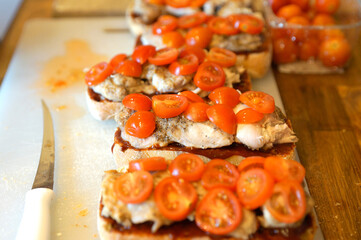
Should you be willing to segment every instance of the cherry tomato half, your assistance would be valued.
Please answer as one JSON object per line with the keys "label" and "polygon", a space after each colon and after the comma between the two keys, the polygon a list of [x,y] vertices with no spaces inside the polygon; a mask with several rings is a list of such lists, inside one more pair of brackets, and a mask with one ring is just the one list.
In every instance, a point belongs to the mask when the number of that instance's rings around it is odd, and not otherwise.
{"label": "cherry tomato half", "polygon": [[239,124],[248,124],[257,122],[261,121],[264,117],[264,114],[252,109],[253,108],[247,108],[240,110],[236,115],[238,125]]}
{"label": "cherry tomato half", "polygon": [[294,160],[286,159],[279,157],[274,156],[272,157],[267,157],[264,164],[264,168],[274,177],[276,181],[291,180],[296,181],[300,183],[302,182],[305,176],[305,170],[303,166],[298,162]]}
{"label": "cherry tomato half", "polygon": [[216,104],[224,104],[232,108],[233,108],[240,102],[239,97],[240,97],[240,93],[236,90],[234,88],[228,87],[219,87],[221,88],[217,88],[210,93],[208,97],[210,100]]}
{"label": "cherry tomato half", "polygon": [[223,187],[231,190],[235,190],[236,188],[237,181],[239,177],[239,173],[234,165],[222,159],[213,159],[206,164],[206,168],[201,179],[202,186],[208,190],[219,187]]}
{"label": "cherry tomato half", "polygon": [[169,64],[173,62],[177,59],[178,55],[178,50],[175,48],[163,48],[158,50],[154,56],[148,58],[148,60],[151,64],[158,65],[165,65]]}
{"label": "cherry tomato half", "polygon": [[198,68],[198,69],[194,78],[194,82],[196,86],[205,91],[211,91],[215,89],[224,85],[226,77],[222,67],[219,65],[215,63],[209,62],[203,62]]}
{"label": "cherry tomato half", "polygon": [[260,168],[264,169],[264,165],[265,159],[264,157],[254,156],[250,157],[248,157],[242,160],[238,166],[238,170],[241,174],[244,171],[246,171],[253,168]]}
{"label": "cherry tomato half", "polygon": [[203,102],[192,102],[194,103],[190,103],[188,107],[184,112],[184,116],[188,119],[195,122],[203,122],[208,120],[207,111],[207,110],[210,106],[207,104]]}
{"label": "cherry tomato half", "polygon": [[228,18],[220,17],[214,17],[208,22],[208,26],[213,33],[225,35],[234,35],[238,33],[239,33],[239,29],[235,28],[233,24]]}
{"label": "cherry tomato half", "polygon": [[222,104],[217,104],[210,107],[206,110],[207,115],[210,121],[212,122],[218,127],[227,133],[231,134],[235,134],[236,133],[237,123],[237,119],[235,113],[234,113],[232,108],[226,105]]}
{"label": "cherry tomato half", "polygon": [[176,177],[179,177],[191,182],[200,180],[204,171],[205,167],[205,165],[201,158],[194,154],[184,153],[179,155],[170,163],[169,170],[172,175]]}
{"label": "cherry tomato half", "polygon": [[182,178],[172,177],[168,177],[161,180],[155,188],[154,195],[155,202],[161,214],[170,220],[179,221],[186,219],[189,213],[192,212],[195,207],[197,199],[197,193],[193,185]]}
{"label": "cherry tomato half", "polygon": [[116,69],[120,62],[124,61],[127,57],[127,55],[125,54],[118,54],[116,55],[110,60],[109,65],[113,68],[111,69]]}
{"label": "cherry tomato half", "polygon": [[270,95],[266,93],[257,91],[249,91],[242,93],[240,96],[240,101],[246,105],[257,111],[261,113],[273,113],[275,109],[275,105],[274,98]]}
{"label": "cherry tomato half", "polygon": [[174,94],[165,94],[161,95],[156,95],[152,97],[152,106],[153,110],[158,117],[163,118],[169,118],[174,117],[179,115],[187,109],[189,103],[188,102],[187,98],[183,96]]}
{"label": "cherry tomato half", "polygon": [[198,59],[199,64],[203,62],[206,57],[206,54],[204,49],[199,47],[193,46],[186,46],[181,52],[179,56],[182,57],[183,57],[189,54],[194,54]]}
{"label": "cherry tomato half", "polygon": [[178,24],[179,28],[187,29],[189,28],[193,28],[205,22],[207,18],[207,15],[203,12],[198,12],[196,13],[191,15],[187,15],[183,16],[178,19]]}
{"label": "cherry tomato half", "polygon": [[125,60],[121,62],[120,62],[116,68],[114,69],[116,72],[121,74],[125,76],[136,77],[140,77],[142,73],[142,65],[137,62],[133,60]]}
{"label": "cherry tomato half", "polygon": [[176,31],[173,31],[165,33],[162,36],[162,40],[163,44],[167,46],[168,47],[175,48],[179,48],[185,44],[185,40],[183,36],[180,32]]}
{"label": "cherry tomato half", "polygon": [[148,111],[138,111],[133,114],[127,121],[125,125],[125,132],[130,135],[136,137],[140,138],[144,138],[148,137],[152,134],[155,129],[155,117],[153,113]]}
{"label": "cherry tomato half", "polygon": [[224,67],[230,67],[234,65],[235,65],[237,58],[236,54],[233,52],[229,50],[223,48],[213,47],[215,48],[211,48],[206,58],[207,58],[208,61],[216,63],[221,66]]}
{"label": "cherry tomato half", "polygon": [[306,210],[306,200],[304,191],[302,187],[299,182],[293,181],[283,181],[275,184],[273,189],[273,193],[270,198],[266,201],[265,206],[274,218],[279,221],[285,223],[294,223],[298,221],[304,217]]}
{"label": "cherry tomato half", "polygon": [[206,232],[217,235],[223,235],[231,232],[237,228],[240,223],[242,219],[242,208],[237,197],[233,194],[230,190],[222,188],[216,188],[209,191],[199,203],[196,209],[196,223],[199,228]]}
{"label": "cherry tomato half", "polygon": [[117,178],[114,183],[113,187],[116,195],[122,202],[127,203],[140,203],[146,200],[150,195],[152,191],[153,187],[153,179],[152,175],[148,172],[144,171],[138,171],[134,172],[129,172],[122,175]]}
{"label": "cherry tomato half", "polygon": [[212,32],[209,28],[205,27],[199,27],[201,26],[190,29],[187,33],[185,38],[186,40],[186,44],[189,46],[193,46],[203,48],[207,48],[207,47],[210,43],[212,39]]}
{"label": "cherry tomato half", "polygon": [[153,57],[156,53],[156,49],[154,46],[150,45],[143,45],[136,47],[132,55],[132,59],[136,61],[141,64],[143,64],[147,61],[149,57]]}
{"label": "cherry tomato half", "polygon": [[101,62],[91,67],[85,75],[85,81],[88,86],[91,86],[96,85],[102,82],[110,75],[111,75],[113,70],[111,66],[105,62]]}
{"label": "cherry tomato half", "polygon": [[185,56],[170,64],[169,68],[168,68],[171,73],[175,75],[188,75],[193,73],[197,71],[198,65],[198,59],[195,55],[191,54],[189,54]]}
{"label": "cherry tomato half", "polygon": [[173,16],[169,15],[163,15],[158,18],[158,20],[153,25],[153,34],[156,35],[161,35],[167,32],[169,32],[175,30],[177,27],[177,18]]}
{"label": "cherry tomato half", "polygon": [[186,97],[190,103],[195,102],[204,102],[204,101],[200,96],[195,93],[191,91],[185,91],[178,93],[178,94]]}
{"label": "cherry tomato half", "polygon": [[240,30],[242,32],[250,34],[257,34],[261,33],[264,27],[264,23],[263,20],[257,17],[247,14],[237,14],[235,15],[230,15],[228,18],[232,23],[235,28]]}
{"label": "cherry tomato half", "polygon": [[145,158],[141,159],[133,160],[129,162],[129,171],[133,172],[134,171],[141,171],[139,170],[148,171],[159,171],[166,170],[167,168],[167,164],[164,157],[152,157],[148,158]]}
{"label": "cherry tomato half", "polygon": [[242,204],[245,208],[253,210],[263,205],[269,198],[272,195],[274,183],[274,179],[268,172],[261,168],[253,168],[243,172],[237,182],[237,193],[240,200]]}
{"label": "cherry tomato half", "polygon": [[150,98],[142,94],[137,93],[133,93],[126,96],[122,101],[122,102],[124,106],[133,110],[140,111],[147,111],[151,110],[152,106],[152,103]]}

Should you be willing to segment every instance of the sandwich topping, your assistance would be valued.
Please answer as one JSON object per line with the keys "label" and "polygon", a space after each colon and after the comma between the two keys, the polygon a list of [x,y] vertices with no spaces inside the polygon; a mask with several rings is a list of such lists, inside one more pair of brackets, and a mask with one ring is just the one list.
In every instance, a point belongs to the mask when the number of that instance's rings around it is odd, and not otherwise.
{"label": "sandwich topping", "polygon": [[[238,167],[224,160],[214,159],[204,164],[197,155],[189,154],[181,154],[170,162],[161,157],[135,160],[129,164],[137,167],[130,167],[131,172],[121,173],[114,171],[106,172],[102,185],[102,206],[101,216],[113,219],[124,227],[130,229],[132,225],[148,222],[152,223],[151,229],[154,234],[163,226],[168,226],[175,222],[186,220],[193,222],[203,231],[215,235],[231,236],[236,238],[247,239],[258,230],[259,226],[268,227],[297,227],[309,212],[312,206],[312,201],[304,192],[297,175],[305,169],[297,162],[276,157],[265,158],[259,157],[252,157],[244,159]],[[296,166],[294,170],[286,168],[282,169],[286,174],[284,180],[279,180],[269,166],[275,165]],[[259,208],[259,213],[254,212]]]}

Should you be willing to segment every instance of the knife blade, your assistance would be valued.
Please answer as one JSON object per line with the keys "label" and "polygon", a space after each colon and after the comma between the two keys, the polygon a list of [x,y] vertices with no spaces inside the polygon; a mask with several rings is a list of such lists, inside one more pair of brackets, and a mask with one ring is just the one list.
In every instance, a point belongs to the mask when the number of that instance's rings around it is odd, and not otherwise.
{"label": "knife blade", "polygon": [[33,189],[26,193],[24,211],[17,234],[16,240],[46,240],[50,239],[50,209],[51,201],[54,195],[53,191],[54,175],[54,168],[55,146],[53,125],[50,112],[45,102],[41,99],[43,112],[43,140],[40,158],[37,171],[32,188]]}

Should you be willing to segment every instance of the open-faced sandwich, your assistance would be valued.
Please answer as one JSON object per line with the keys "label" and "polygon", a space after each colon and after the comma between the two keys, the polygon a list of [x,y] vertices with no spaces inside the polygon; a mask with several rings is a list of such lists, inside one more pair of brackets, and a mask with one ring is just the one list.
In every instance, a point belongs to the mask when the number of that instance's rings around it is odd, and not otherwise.
{"label": "open-faced sandwich", "polygon": [[313,202],[310,196],[303,191],[302,182],[305,175],[305,171],[301,164],[293,160],[288,160],[278,157],[250,157],[243,160],[237,165],[221,159],[213,159],[205,164],[196,154],[182,154],[168,161],[161,157],[148,158],[131,161],[127,172],[107,171],[103,179],[98,218],[98,230],[102,240],[117,239],[130,240],[161,239],[184,240],[203,239],[227,239],[231,240],[248,239],[308,240],[313,239],[316,228],[315,219],[312,212]]}
{"label": "open-faced sandwich", "polygon": [[232,87],[242,92],[247,91],[251,89],[251,82],[246,71],[242,65],[236,65],[236,56],[233,52],[219,48],[209,51],[210,52],[198,47],[178,48],[165,48],[157,50],[154,46],[148,45],[144,45],[136,48],[130,56],[123,54],[119,54],[113,57],[109,62],[101,62],[90,68],[85,75],[85,80],[87,84],[87,100],[88,108],[94,118],[101,120],[112,119],[116,113],[120,111],[124,97],[133,93],[142,93],[148,96],[164,93],[177,93],[183,91],[191,91],[202,97],[206,97],[210,91],[218,87],[225,86]]}
{"label": "open-faced sandwich", "polygon": [[255,155],[266,156],[277,155],[286,158],[293,158],[295,143],[297,139],[288,121],[281,111],[275,105],[273,97],[263,92],[248,91],[241,94],[235,89],[228,87],[219,87],[210,93],[206,101],[190,91],[175,94],[155,95],[152,99],[140,94],[127,96],[124,100],[124,104],[115,118],[119,126],[114,136],[113,155],[120,169],[126,169],[130,160],[161,155],[167,159],[171,159],[183,152],[195,153],[205,159],[216,158],[242,158]]}

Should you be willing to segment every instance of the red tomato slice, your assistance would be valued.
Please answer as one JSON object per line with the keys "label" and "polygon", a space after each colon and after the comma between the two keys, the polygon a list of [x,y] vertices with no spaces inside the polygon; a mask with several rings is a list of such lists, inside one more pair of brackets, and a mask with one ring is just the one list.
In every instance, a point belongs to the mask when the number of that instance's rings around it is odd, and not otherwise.
{"label": "red tomato slice", "polygon": [[186,35],[185,40],[186,38],[186,44],[189,46],[193,46],[203,48],[207,48],[211,41],[213,35],[211,30],[207,27],[197,27],[190,29]]}
{"label": "red tomato slice", "polygon": [[201,6],[208,0],[192,0],[190,4],[190,7],[196,8]]}
{"label": "red tomato slice", "polygon": [[172,63],[171,64],[168,69],[169,69],[170,72],[175,75],[188,75],[193,73],[197,71],[198,65],[198,59],[195,55],[191,54],[189,54],[184,57],[183,57]]}
{"label": "red tomato slice", "polygon": [[170,32],[176,29],[177,27],[177,18],[173,16],[169,15],[163,15],[158,18],[157,22],[154,23],[153,26],[152,30],[154,35],[161,35],[167,32]]}
{"label": "red tomato slice", "polygon": [[130,135],[135,137],[142,138],[146,138],[148,137],[154,132],[155,128],[155,117],[153,113],[148,111],[139,111],[135,113],[127,120],[127,121],[125,125],[125,132]]}
{"label": "red tomato slice", "polygon": [[196,223],[199,228],[206,232],[217,235],[224,235],[231,232],[237,228],[240,223],[242,219],[242,208],[237,197],[233,194],[230,190],[222,188],[216,188],[209,191],[199,203],[196,209]]}
{"label": "red tomato slice", "polygon": [[188,215],[192,212],[195,207],[197,200],[197,193],[195,189],[192,184],[181,178],[173,177],[168,177],[161,180],[155,188],[154,195],[155,202],[161,214],[165,217],[171,220],[180,221],[186,219]]}
{"label": "red tomato slice", "polygon": [[207,110],[210,106],[207,104],[203,102],[193,102],[195,103],[190,103],[188,107],[185,111],[184,114],[186,118],[192,121],[197,122],[203,122],[208,120],[207,111]]}
{"label": "red tomato slice", "polygon": [[275,109],[275,105],[274,98],[270,95],[263,92],[253,91],[248,91],[241,94],[240,99],[241,102],[255,110],[261,113],[273,113]]}
{"label": "red tomato slice", "polygon": [[201,182],[204,188],[208,190],[214,188],[223,187],[231,190],[235,190],[236,188],[237,181],[239,177],[239,173],[234,165],[222,159],[214,159],[206,164],[206,168],[201,179]]}
{"label": "red tomato slice", "polygon": [[263,205],[269,198],[272,194],[273,191],[274,181],[273,177],[267,172],[263,169],[259,168],[253,168],[246,171],[243,171],[237,183],[237,193],[240,200],[242,204],[245,208],[253,210]]}
{"label": "red tomato slice", "polygon": [[208,22],[208,26],[213,33],[225,35],[234,35],[240,32],[239,31],[237,28],[236,29],[230,20],[226,18],[222,17],[214,17]]}
{"label": "red tomato slice", "polygon": [[250,157],[248,157],[242,160],[238,166],[238,170],[241,174],[244,171],[246,171],[253,168],[260,168],[264,169],[264,165],[265,159],[264,157],[254,156]]}
{"label": "red tomato slice", "polygon": [[201,158],[194,154],[184,153],[179,155],[170,163],[169,170],[172,175],[176,177],[179,177],[191,182],[200,180],[204,171],[205,165]]}
{"label": "red tomato slice", "polygon": [[153,187],[153,179],[152,175],[148,172],[144,171],[138,171],[126,173],[118,177],[115,181],[113,187],[116,195],[122,202],[127,203],[140,203],[146,200],[150,195],[152,191]]}
{"label": "red tomato slice", "polygon": [[148,171],[159,171],[166,170],[167,168],[167,164],[164,157],[152,157],[148,158],[144,158],[142,159],[133,160],[129,162],[129,171],[141,171],[139,170]]}
{"label": "red tomato slice", "polygon": [[151,64],[158,65],[165,65],[169,64],[173,62],[177,59],[178,55],[178,50],[175,48],[165,48],[158,50],[154,56],[148,58],[148,60]]}
{"label": "red tomato slice", "polygon": [[194,78],[194,82],[196,86],[205,91],[211,91],[215,89],[224,85],[226,77],[222,67],[219,65],[215,63],[209,62],[203,62],[198,68],[198,69]]}
{"label": "red tomato slice", "polygon": [[163,44],[167,46],[168,47],[175,48],[179,48],[185,44],[185,40],[183,36],[180,32],[176,31],[173,31],[165,33],[162,36],[162,40]]}
{"label": "red tomato slice", "polygon": [[183,16],[178,19],[178,24],[179,28],[187,29],[189,28],[193,28],[203,23],[207,20],[207,15],[203,12],[198,12],[196,13],[191,15],[187,15]]}
{"label": "red tomato slice", "polygon": [[191,2],[191,0],[165,0],[165,3],[170,6],[176,8],[182,8],[190,6]]}
{"label": "red tomato slice", "polygon": [[277,180],[275,181],[291,180],[296,181],[300,183],[302,182],[305,176],[305,170],[303,166],[298,162],[294,160],[286,159],[279,157],[273,156],[275,157],[267,157],[264,164],[264,168]]}
{"label": "red tomato slice", "polygon": [[307,205],[304,191],[302,187],[298,182],[294,181],[290,181],[286,180],[275,184],[273,189],[273,193],[270,198],[266,201],[265,206],[267,209],[275,219],[281,222],[288,223],[294,223],[300,220],[304,217],[306,210],[306,205]]}
{"label": "red tomato slice", "polygon": [[116,69],[118,66],[120,62],[124,61],[127,57],[127,55],[125,54],[118,54],[116,55],[110,60],[109,65],[113,68],[111,69]]}
{"label": "red tomato slice", "polygon": [[261,19],[251,15],[243,14],[235,14],[237,15],[232,15],[228,17],[228,18],[236,29],[238,29],[243,32],[250,34],[257,34],[261,33],[264,27],[264,23]]}
{"label": "red tomato slice", "polygon": [[142,72],[142,66],[137,62],[133,60],[124,60],[118,64],[117,68],[114,69],[116,72],[121,74],[125,76],[136,77],[140,77]]}
{"label": "red tomato slice", "polygon": [[222,104],[217,104],[208,108],[206,112],[209,119],[212,122],[218,127],[224,131],[230,134],[234,134],[236,133],[237,123],[236,115],[234,113],[232,108],[226,105]]}
{"label": "red tomato slice", "polygon": [[113,70],[112,67],[105,62],[101,62],[91,67],[85,75],[85,81],[88,86],[91,86],[96,85],[102,82],[110,75],[111,75]]}
{"label": "red tomato slice", "polygon": [[189,102],[204,102],[204,100],[198,95],[191,91],[184,91],[177,94],[184,96],[188,99]]}
{"label": "red tomato slice", "polygon": [[236,90],[232,88],[228,87],[221,87],[212,91],[208,96],[210,100],[216,104],[224,104],[232,108],[236,106],[240,101],[239,99],[240,95],[240,93]]}
{"label": "red tomato slice", "polygon": [[187,109],[189,103],[188,102],[187,98],[183,96],[174,94],[165,94],[161,95],[157,95],[152,97],[152,106],[153,110],[158,117],[163,118],[169,118],[174,117],[179,115]]}
{"label": "red tomato slice", "polygon": [[221,48],[215,47],[213,48],[211,48],[206,58],[207,58],[208,61],[216,63],[223,67],[230,67],[234,65],[235,65],[237,58],[236,54],[233,52],[229,50]]}
{"label": "red tomato slice", "polygon": [[189,54],[194,54],[198,58],[198,62],[201,63],[203,62],[206,57],[206,54],[203,48],[198,47],[194,46],[187,46],[181,51],[180,56],[181,57],[183,57]]}
{"label": "red tomato slice", "polygon": [[133,93],[126,96],[122,101],[122,102],[124,106],[133,110],[140,111],[147,111],[151,110],[152,106],[152,102],[150,98],[142,94],[137,93]]}
{"label": "red tomato slice", "polygon": [[143,45],[136,47],[132,55],[132,59],[141,64],[143,64],[147,61],[149,57],[153,57],[154,56],[156,52],[156,48],[154,46],[150,45]]}
{"label": "red tomato slice", "polygon": [[240,110],[236,115],[238,125],[239,124],[248,124],[257,122],[261,121],[264,117],[264,114],[254,110],[251,108],[247,108]]}

